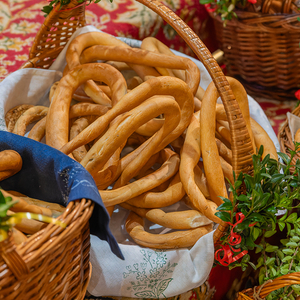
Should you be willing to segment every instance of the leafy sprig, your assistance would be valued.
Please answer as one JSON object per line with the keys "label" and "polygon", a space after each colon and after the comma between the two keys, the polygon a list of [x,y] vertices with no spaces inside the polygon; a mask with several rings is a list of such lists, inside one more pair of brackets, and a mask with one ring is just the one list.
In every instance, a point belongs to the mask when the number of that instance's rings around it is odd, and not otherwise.
{"label": "leafy sprig", "polygon": [[[51,0],[53,1],[49,1],[49,5],[47,5],[42,8],[42,12],[46,13],[45,14],[44,16],[46,17],[53,9],[60,2],[61,3],[60,8],[59,10],[63,9],[63,7],[69,4],[71,0]],[[92,3],[97,3],[101,1],[102,0],[77,0],[77,1],[79,5],[84,2],[87,2],[87,6],[88,5]]]}
{"label": "leafy sprig", "polygon": [[[234,262],[229,265],[230,269],[239,266],[245,271],[249,264],[255,269],[259,269],[259,284],[286,274],[300,271],[300,255],[299,251],[300,231],[300,219],[295,211],[299,207],[300,185],[300,162],[298,159],[293,165],[293,160],[300,147],[299,143],[295,143],[295,151],[290,151],[290,156],[279,152],[280,161],[272,160],[268,154],[262,159],[263,147],[259,150],[258,154],[253,155],[253,175],[240,173],[237,179],[234,173],[234,184],[230,184],[230,192],[232,192],[232,203],[229,199],[223,198],[224,202],[218,209],[217,216],[224,221],[234,224],[237,213],[242,213],[245,217],[242,222],[234,226],[230,225],[226,234],[220,239],[223,245],[228,244],[231,231],[241,236],[241,243],[232,247],[241,251],[248,250],[254,250],[261,255],[256,262],[251,262],[249,254],[245,255],[242,259]],[[300,286],[294,285],[289,288],[277,290],[268,296],[267,300],[284,298],[288,295],[287,299],[291,299],[300,293]],[[269,239],[278,233],[286,230],[286,239],[282,240],[280,245],[272,245]]]}
{"label": "leafy sprig", "polygon": [[210,11],[213,11],[219,15],[224,22],[225,20],[224,25],[226,25],[226,20],[231,20],[234,18],[238,18],[236,13],[235,10],[237,6],[242,9],[245,8],[248,2],[255,4],[258,1],[254,0],[200,0],[200,4],[202,4],[208,6]]}

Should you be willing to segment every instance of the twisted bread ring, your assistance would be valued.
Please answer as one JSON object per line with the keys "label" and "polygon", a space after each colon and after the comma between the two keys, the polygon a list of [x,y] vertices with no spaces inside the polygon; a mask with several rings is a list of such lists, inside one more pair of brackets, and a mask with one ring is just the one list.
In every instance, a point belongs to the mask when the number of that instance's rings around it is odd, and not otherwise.
{"label": "twisted bread ring", "polygon": [[[83,83],[92,78],[96,80],[105,82],[112,89],[112,99],[118,100],[127,93],[127,89],[126,82],[121,73],[111,66],[107,64],[94,63],[96,64],[91,64],[81,65],[73,69],[65,76],[61,79],[56,89],[51,103],[49,109],[46,125],[46,143],[51,146],[57,149],[60,149],[68,143],[69,113],[70,105],[74,91]],[[81,135],[85,130],[75,138],[76,140],[80,139]],[[96,138],[101,133],[97,133],[90,141]],[[72,151],[77,148],[86,143],[83,143],[72,149]]]}
{"label": "twisted bread ring", "polygon": [[129,234],[134,241],[138,244],[145,247],[161,249],[169,249],[184,248],[193,246],[202,236],[212,231],[213,226],[211,224],[188,230],[180,231],[173,232],[164,234],[152,234],[145,231],[144,228],[143,219],[133,212],[130,212],[125,224],[126,229]]}

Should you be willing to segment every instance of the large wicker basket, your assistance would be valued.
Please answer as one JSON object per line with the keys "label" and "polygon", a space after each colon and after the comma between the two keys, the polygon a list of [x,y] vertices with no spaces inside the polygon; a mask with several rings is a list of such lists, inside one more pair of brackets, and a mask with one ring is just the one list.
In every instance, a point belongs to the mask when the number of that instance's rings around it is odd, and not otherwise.
{"label": "large wicker basket", "polygon": [[268,7],[272,1],[264,1],[257,1],[262,5],[260,13],[238,10],[236,11],[238,18],[227,22],[225,27],[220,16],[214,13],[210,13],[214,20],[216,35],[220,47],[224,52],[225,62],[229,76],[235,77],[241,81],[248,93],[254,96],[263,97],[280,100],[295,100],[294,92],[300,87],[300,75],[299,71],[300,63],[300,51],[299,47],[300,35],[300,23],[297,19],[300,13],[295,13],[295,6],[293,1],[283,1],[284,5],[284,10],[280,13],[268,13]]}
{"label": "large wicker basket", "polygon": [[[71,247],[75,247],[71,241],[77,237],[74,228],[89,229],[84,225],[90,214],[90,203],[83,200],[69,207],[63,218],[72,224],[69,235],[66,233],[62,234],[61,230],[49,225],[46,229],[31,238],[30,243],[15,248],[18,254],[30,268],[39,273],[39,281],[34,273],[29,273],[24,280],[31,283],[24,288],[24,284],[18,284],[18,280],[10,271],[4,277],[7,292],[4,299],[16,299],[16,295],[24,295],[19,299],[80,299],[84,294],[89,275],[88,258],[89,243],[87,230],[82,235],[85,239],[76,242],[77,247],[86,246],[81,251],[82,255],[80,259],[85,261],[81,268],[72,268],[68,265],[59,270],[61,281],[60,286],[51,286],[48,282],[42,281],[48,272],[49,268],[39,267],[43,259],[48,262],[51,255],[53,259],[64,261],[65,249],[57,242],[50,246],[54,233],[57,240],[67,243]],[[252,154],[248,150],[251,146],[250,137],[239,106],[228,82],[217,62],[199,38],[179,17],[163,4],[155,0],[137,0],[154,11],[173,27],[191,48],[209,72],[218,90],[225,107],[230,126],[232,144],[233,162],[232,166],[235,173],[252,173],[253,168],[252,161]],[[70,4],[63,10],[56,9],[50,13],[36,37],[29,56],[29,61],[22,67],[48,68],[56,58],[72,34],[76,29],[85,25],[85,5],[78,5],[77,0],[71,0]],[[218,241],[228,225],[223,222],[218,227],[214,234],[215,245],[218,246]],[[27,297],[27,293],[35,289],[39,289],[44,292],[35,297]],[[42,247],[41,243],[48,243],[49,247]],[[47,249],[47,253],[42,253],[40,249]],[[34,243],[37,237],[40,243]],[[35,259],[38,263],[33,267]],[[13,289],[15,294],[10,294]]]}

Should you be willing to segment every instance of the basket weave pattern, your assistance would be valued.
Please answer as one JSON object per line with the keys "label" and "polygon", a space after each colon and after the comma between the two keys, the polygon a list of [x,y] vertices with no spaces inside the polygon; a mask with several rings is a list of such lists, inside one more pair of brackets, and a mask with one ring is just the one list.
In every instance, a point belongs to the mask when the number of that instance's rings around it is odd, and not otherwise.
{"label": "basket weave pattern", "polygon": [[[300,13],[288,13],[266,14],[243,11],[237,11],[238,18],[227,22],[225,27],[219,15],[212,14],[214,21],[216,32],[216,36],[220,47],[224,52],[225,60],[229,75],[236,77],[241,81],[251,95],[262,96],[279,100],[295,99],[294,93],[300,86],[300,73],[298,72],[300,65],[300,53],[299,49],[300,33],[300,23],[297,19]],[[287,0],[284,8],[286,12],[294,11],[294,3]],[[265,6],[269,5],[271,1],[265,1]],[[261,11],[267,11],[264,6]]]}
{"label": "basket weave pattern", "polygon": [[81,201],[71,202],[67,207],[66,211],[59,219],[66,223],[67,228],[63,229],[59,226],[50,224],[45,228],[30,237],[26,242],[16,246],[9,244],[6,249],[1,249],[0,262],[0,299],[4,299],[8,300],[19,299],[81,299],[84,297],[90,277],[91,268],[89,264],[90,234],[88,221],[91,215],[94,206],[90,200],[81,199]]}
{"label": "basket weave pattern", "polygon": [[[286,120],[282,125],[282,126],[279,132],[278,133],[278,138],[280,145],[281,151],[286,154],[290,157],[289,149],[290,150],[295,150],[295,148],[290,130],[289,126],[288,125],[288,120]],[[293,110],[292,113],[293,114],[299,117],[300,115],[300,106],[299,106]],[[295,163],[297,159],[300,159],[300,156],[297,152],[293,160],[293,163]]]}

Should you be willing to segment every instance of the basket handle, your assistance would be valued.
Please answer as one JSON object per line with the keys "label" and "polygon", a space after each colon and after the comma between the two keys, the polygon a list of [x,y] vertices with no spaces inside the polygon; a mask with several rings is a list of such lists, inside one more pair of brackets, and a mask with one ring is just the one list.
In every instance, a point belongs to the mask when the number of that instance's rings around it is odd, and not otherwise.
{"label": "basket handle", "polygon": [[228,119],[231,135],[233,159],[232,167],[236,174],[242,172],[247,173],[251,173],[253,169],[252,160],[252,153],[245,149],[252,144],[251,143],[250,136],[246,127],[246,124],[236,99],[227,80],[220,67],[210,52],[204,44],[185,22],[176,15],[173,11],[157,0],[136,0],[151,9],[164,19],[169,25],[171,25],[190,47],[208,71],[213,80],[223,102]]}
{"label": "basket handle", "polygon": [[23,276],[29,274],[29,270],[28,267],[22,258],[19,254],[16,249],[16,245],[14,244],[13,239],[11,232],[9,232],[7,237],[4,241],[0,242],[0,255],[7,265],[7,266],[18,280],[22,279]]}
{"label": "basket handle", "polygon": [[57,57],[64,46],[75,31],[79,28],[85,26],[85,8],[86,4],[84,1],[83,5],[78,5],[78,0],[71,0],[69,4],[65,6],[60,11],[60,2],[49,14],[44,21],[35,38],[30,50],[29,57],[29,61],[24,64],[21,68],[26,68],[31,67],[47,69]]}

